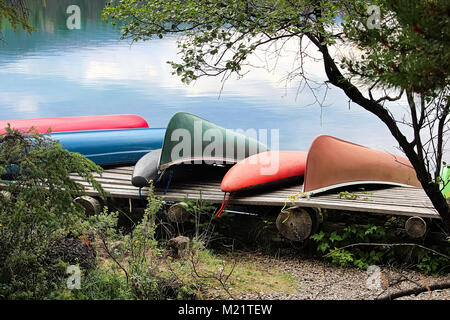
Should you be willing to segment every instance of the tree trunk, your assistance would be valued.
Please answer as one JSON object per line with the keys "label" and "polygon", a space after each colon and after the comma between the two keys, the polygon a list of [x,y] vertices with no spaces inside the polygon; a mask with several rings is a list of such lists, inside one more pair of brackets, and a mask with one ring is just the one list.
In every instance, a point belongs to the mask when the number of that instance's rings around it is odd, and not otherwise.
{"label": "tree trunk", "polygon": [[450,208],[440,189],[438,184],[434,183],[427,182],[423,183],[421,179],[419,179],[425,192],[431,201],[434,207],[438,212],[441,217],[446,231],[450,233]]}
{"label": "tree trunk", "polygon": [[[433,182],[431,175],[426,168],[424,162],[419,160],[418,156],[411,145],[407,142],[406,137],[402,143],[397,139],[401,148],[402,148],[408,158],[416,171],[417,177],[421,184],[425,192],[442,219],[444,228],[445,228],[446,232],[450,232],[450,208],[440,189],[439,184]],[[422,146],[417,146],[417,148],[422,148]]]}

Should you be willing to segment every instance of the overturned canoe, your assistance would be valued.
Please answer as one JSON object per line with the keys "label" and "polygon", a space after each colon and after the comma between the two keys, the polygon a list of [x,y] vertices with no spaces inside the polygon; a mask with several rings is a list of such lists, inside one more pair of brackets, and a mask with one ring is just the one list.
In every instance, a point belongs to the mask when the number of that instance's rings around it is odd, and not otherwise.
{"label": "overturned canoe", "polygon": [[303,191],[311,195],[317,193],[340,187],[359,184],[382,184],[404,186],[410,186],[421,187],[420,183],[417,178],[416,173],[408,159],[400,156],[372,149],[346,141],[333,137],[325,135],[321,135],[314,140],[310,147],[308,154],[305,173]]}
{"label": "overturned canoe", "polygon": [[0,120],[0,134],[5,134],[8,123],[13,128],[23,132],[28,132],[32,127],[40,133],[46,133],[50,130],[52,132],[79,131],[92,130],[115,129],[140,128],[148,128],[148,124],[141,116],[126,114],[119,115],[110,115],[88,116],[65,117],[43,118],[9,120]]}
{"label": "overturned canoe", "polygon": [[307,153],[299,151],[269,151],[253,155],[240,161],[231,168],[226,174],[222,180],[221,185],[222,192],[233,192],[244,189],[269,185],[276,183],[280,184],[289,180],[296,179],[300,183],[301,177],[304,173],[306,165]]}
{"label": "overturned canoe", "polygon": [[151,151],[138,160],[133,170],[131,183],[135,186],[138,187],[143,187],[148,186],[150,180],[157,180],[158,176],[158,169],[161,152],[161,149]]}
{"label": "overturned canoe", "polygon": [[165,128],[136,128],[134,129],[123,129],[101,130],[82,131],[62,132],[49,134],[54,139],[59,140],[63,148],[73,152],[80,153],[97,164],[101,165],[124,164],[131,164],[135,163],[142,157],[149,152],[161,148],[165,131]]}
{"label": "overturned canoe", "polygon": [[188,113],[182,112],[177,112],[171,119],[167,127],[159,163],[159,170],[164,170],[173,165],[184,163],[203,164],[233,164],[247,157],[267,150],[266,146],[254,139],[228,129],[219,126],[209,121]]}

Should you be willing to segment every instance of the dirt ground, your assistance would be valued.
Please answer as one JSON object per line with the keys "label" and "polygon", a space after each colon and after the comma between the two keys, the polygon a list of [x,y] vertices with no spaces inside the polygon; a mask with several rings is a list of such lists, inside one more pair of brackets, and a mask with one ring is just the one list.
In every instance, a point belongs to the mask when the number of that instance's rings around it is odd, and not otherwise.
{"label": "dirt ground", "polygon": [[[336,266],[324,261],[287,255],[277,258],[255,253],[244,253],[239,255],[240,264],[249,261],[267,270],[271,267],[276,267],[277,272],[284,272],[296,281],[291,281],[292,287],[288,290],[281,291],[271,290],[267,292],[245,293],[235,298],[242,299],[289,300],[373,300],[393,294],[401,290],[430,286],[437,283],[450,282],[450,275],[435,277],[429,276],[410,270],[402,270],[386,267],[374,267],[368,271],[355,268],[347,268]],[[420,294],[403,297],[398,299],[419,300],[450,300],[450,289],[442,290],[427,291]]]}

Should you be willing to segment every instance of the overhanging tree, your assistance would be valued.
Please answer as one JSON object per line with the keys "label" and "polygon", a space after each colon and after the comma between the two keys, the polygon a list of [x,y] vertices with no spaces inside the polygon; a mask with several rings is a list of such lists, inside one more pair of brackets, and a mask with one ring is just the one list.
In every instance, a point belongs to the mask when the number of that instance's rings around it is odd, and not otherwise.
{"label": "overhanging tree", "polygon": [[[26,0],[0,0],[0,24],[3,19],[9,22],[9,23],[15,31],[19,27],[20,27],[30,33],[35,29],[29,24],[27,20],[29,12],[26,4]],[[1,24],[0,29],[1,31]]]}
{"label": "overhanging tree", "polygon": [[[162,37],[167,34],[180,34],[179,47],[182,62],[170,62],[176,74],[186,83],[204,76],[222,76],[226,78],[232,74],[241,74],[251,55],[262,49],[266,50],[270,45],[292,39],[299,39],[298,59],[301,67],[291,73],[307,82],[311,80],[302,68],[308,56],[307,46],[313,44],[320,54],[327,78],[323,85],[331,84],[343,90],[350,100],[377,116],[387,127],[412,164],[426,193],[441,216],[446,230],[450,231],[450,216],[449,207],[439,188],[439,174],[442,166],[449,123],[450,33],[449,2],[433,0],[244,0],[122,0],[110,2],[103,12],[105,20],[121,26],[122,37],[136,41]],[[399,118],[391,103],[404,99],[408,106],[407,113]],[[335,53],[337,49],[351,44],[355,54],[351,57],[340,56]]]}

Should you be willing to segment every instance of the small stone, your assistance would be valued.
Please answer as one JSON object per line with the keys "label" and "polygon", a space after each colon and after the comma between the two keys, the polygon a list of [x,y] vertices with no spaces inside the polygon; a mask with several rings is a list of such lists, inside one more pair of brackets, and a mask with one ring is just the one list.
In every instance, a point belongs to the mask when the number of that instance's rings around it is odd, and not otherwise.
{"label": "small stone", "polygon": [[179,258],[183,257],[185,252],[189,245],[190,239],[187,237],[183,236],[180,236],[173,238],[168,241],[168,246],[172,251],[172,256],[175,258]]}

